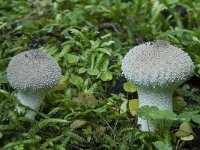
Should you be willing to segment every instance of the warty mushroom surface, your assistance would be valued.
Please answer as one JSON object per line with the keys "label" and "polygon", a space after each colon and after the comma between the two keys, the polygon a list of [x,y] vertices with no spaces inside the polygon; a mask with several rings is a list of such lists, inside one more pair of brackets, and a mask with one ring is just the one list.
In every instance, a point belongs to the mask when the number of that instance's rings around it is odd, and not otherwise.
{"label": "warty mushroom surface", "polygon": [[[186,80],[193,75],[194,70],[194,66],[193,62],[187,53],[176,47],[164,41],[157,41],[155,42],[149,42],[136,46],[130,50],[125,56],[122,61],[122,70],[124,75],[127,79],[131,81],[137,86],[137,90],[140,103],[140,107],[146,105],[152,106],[156,106],[161,110],[165,109],[171,111],[172,111],[172,95],[175,89]],[[139,118],[138,122],[141,126],[143,131],[148,131],[149,129],[148,125],[146,120],[143,120]],[[154,126],[150,124],[150,130],[154,130]]]}
{"label": "warty mushroom surface", "polygon": [[[48,54],[42,51],[38,50],[32,50],[28,51],[22,52],[12,58],[7,68],[7,77],[9,82],[12,87],[18,91],[17,98],[21,104],[22,104],[29,107],[35,111],[38,111],[41,104],[47,91],[53,86],[57,84],[61,75],[61,70],[58,64],[55,59]],[[34,119],[36,114],[35,112],[29,110],[26,112],[26,116],[32,119]],[[24,113],[25,111],[24,107],[18,106],[16,106],[17,110]]]}

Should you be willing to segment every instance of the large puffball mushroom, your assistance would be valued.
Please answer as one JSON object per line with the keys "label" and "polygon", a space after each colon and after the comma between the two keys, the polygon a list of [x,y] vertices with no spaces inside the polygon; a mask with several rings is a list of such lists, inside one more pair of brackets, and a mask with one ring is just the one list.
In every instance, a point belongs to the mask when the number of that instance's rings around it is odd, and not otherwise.
{"label": "large puffball mushroom", "polygon": [[17,98],[22,105],[30,107],[33,111],[29,110],[25,111],[26,110],[24,107],[17,105],[16,108],[18,112],[26,113],[26,116],[29,118],[34,119],[36,114],[34,111],[37,111],[38,111],[41,104],[47,91],[53,86],[57,84],[61,75],[61,70],[58,64],[54,58],[53,58],[48,54],[39,50],[32,50],[28,51],[22,52],[12,58],[7,68],[7,77],[9,82],[12,87],[18,91]]}
{"label": "large puffball mushroom", "polygon": [[[139,106],[149,105],[150,106],[155,106],[162,110],[166,109],[167,110],[172,111],[172,95],[175,88],[181,84],[193,75],[194,67],[193,62],[187,53],[176,47],[164,41],[158,41],[154,42],[148,42],[137,46],[131,49],[125,56],[122,61],[122,69],[123,73],[126,78],[134,83],[137,87],[138,95],[140,103]],[[138,119],[138,124],[141,124],[141,131],[155,130],[153,124],[148,124],[148,120]]]}

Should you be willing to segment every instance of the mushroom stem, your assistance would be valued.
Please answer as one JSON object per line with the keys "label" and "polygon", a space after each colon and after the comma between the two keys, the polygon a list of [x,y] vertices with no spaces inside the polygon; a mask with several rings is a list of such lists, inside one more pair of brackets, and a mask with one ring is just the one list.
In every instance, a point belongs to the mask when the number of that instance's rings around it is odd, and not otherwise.
{"label": "mushroom stem", "polygon": [[17,105],[16,108],[19,113],[23,113],[27,114],[25,116],[33,120],[35,119],[36,113],[37,112],[31,111],[33,110],[38,111],[39,111],[40,106],[43,101],[44,98],[46,93],[45,91],[30,91],[26,90],[28,91],[22,91],[18,92],[17,97],[17,98],[21,104],[22,104],[31,108],[32,110],[28,110],[27,111],[25,107]]}
{"label": "mushroom stem", "polygon": [[[148,88],[141,86],[143,87],[138,86],[137,88],[139,100],[139,105],[140,107],[146,105],[152,106],[156,106],[161,110],[167,110],[171,111],[173,110],[172,105],[172,96],[174,89],[173,87],[165,87],[167,88],[160,87],[156,87]],[[138,118],[138,124],[141,124],[141,130],[144,131],[154,131],[155,126],[152,124],[150,120],[144,120],[140,118]]]}

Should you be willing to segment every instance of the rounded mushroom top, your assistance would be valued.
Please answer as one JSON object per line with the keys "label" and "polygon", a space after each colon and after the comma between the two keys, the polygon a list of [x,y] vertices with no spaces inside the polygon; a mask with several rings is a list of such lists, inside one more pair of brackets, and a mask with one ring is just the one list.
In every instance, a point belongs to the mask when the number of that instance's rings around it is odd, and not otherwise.
{"label": "rounded mushroom top", "polygon": [[148,42],[137,46],[130,50],[125,56],[122,61],[122,69],[123,73],[127,79],[132,81],[134,84],[144,86],[165,86],[174,85],[178,86],[182,83],[193,74],[194,70],[194,65],[191,59],[188,54],[181,50],[181,49],[169,44],[168,42],[162,41],[158,41],[154,42]]}
{"label": "rounded mushroom top", "polygon": [[39,50],[32,50],[28,51],[22,52],[12,58],[7,68],[7,77],[9,82],[12,87],[18,90],[35,90],[48,88],[53,86],[57,84],[61,75],[61,70],[58,64],[55,59],[48,54]]}

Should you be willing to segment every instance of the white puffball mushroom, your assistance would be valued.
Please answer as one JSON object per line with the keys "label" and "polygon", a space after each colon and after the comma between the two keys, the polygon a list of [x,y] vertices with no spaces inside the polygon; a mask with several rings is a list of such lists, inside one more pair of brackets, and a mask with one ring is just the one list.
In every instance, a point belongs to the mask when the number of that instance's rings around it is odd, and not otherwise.
{"label": "white puffball mushroom", "polygon": [[[123,73],[126,78],[134,83],[137,87],[138,95],[140,103],[140,107],[146,105],[155,106],[162,110],[166,109],[167,110],[172,111],[172,95],[175,88],[181,84],[193,75],[194,70],[194,66],[193,62],[187,53],[181,50],[181,49],[169,44],[168,42],[163,41],[159,41],[153,42],[149,42],[136,46],[129,51],[125,56],[122,61],[122,69]],[[141,131],[153,131],[154,127],[153,124],[149,123],[145,120],[138,118],[138,124],[141,124]]]}
{"label": "white puffball mushroom", "polygon": [[[18,91],[17,98],[21,104],[22,104],[29,107],[34,111],[38,111],[41,104],[45,96],[45,95],[50,88],[58,83],[61,75],[61,70],[58,64],[55,59],[48,54],[39,50],[32,50],[28,51],[22,52],[12,58],[8,65],[7,70],[7,77],[9,82],[12,87]],[[26,117],[30,118],[34,120],[36,113],[30,110],[28,110],[25,112],[25,108],[18,105],[17,104],[16,108],[18,112],[21,112],[26,114]]]}

